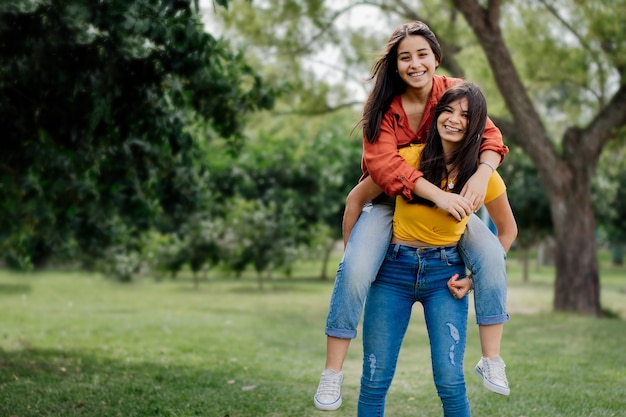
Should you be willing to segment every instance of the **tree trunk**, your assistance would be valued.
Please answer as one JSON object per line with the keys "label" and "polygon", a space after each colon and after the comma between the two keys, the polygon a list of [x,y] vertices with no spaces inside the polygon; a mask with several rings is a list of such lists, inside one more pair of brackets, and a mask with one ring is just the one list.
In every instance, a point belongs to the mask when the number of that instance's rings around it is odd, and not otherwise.
{"label": "tree trunk", "polygon": [[599,279],[595,230],[595,223],[590,194],[590,177],[583,179],[584,174],[577,172],[568,186],[559,190],[549,189],[556,245],[556,277],[554,299],[554,309],[558,311],[567,311],[578,312],[591,315],[600,316],[602,312],[599,293]]}

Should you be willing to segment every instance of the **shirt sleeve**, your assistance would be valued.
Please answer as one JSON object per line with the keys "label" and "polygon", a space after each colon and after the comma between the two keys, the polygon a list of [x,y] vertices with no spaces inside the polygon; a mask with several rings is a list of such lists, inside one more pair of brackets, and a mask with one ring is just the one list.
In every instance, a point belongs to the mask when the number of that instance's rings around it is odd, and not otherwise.
{"label": "shirt sleeve", "polygon": [[489,180],[486,194],[484,202],[486,204],[494,200],[503,194],[506,190],[506,186],[504,181],[497,171],[494,171]]}
{"label": "shirt sleeve", "polygon": [[486,126],[483,135],[483,139],[481,144],[480,151],[481,152],[488,150],[494,151],[501,155],[501,164],[505,156],[509,151],[508,147],[504,145],[501,132],[497,126],[493,122],[490,118],[487,118]]}
{"label": "shirt sleeve", "polygon": [[412,192],[416,181],[424,174],[407,164],[403,158],[398,154],[398,146],[394,127],[395,123],[394,116],[391,112],[387,112],[382,121],[380,135],[374,143],[369,143],[365,137],[363,141],[363,164],[375,183],[380,186],[387,195],[392,196],[403,195],[407,200],[412,200]]}

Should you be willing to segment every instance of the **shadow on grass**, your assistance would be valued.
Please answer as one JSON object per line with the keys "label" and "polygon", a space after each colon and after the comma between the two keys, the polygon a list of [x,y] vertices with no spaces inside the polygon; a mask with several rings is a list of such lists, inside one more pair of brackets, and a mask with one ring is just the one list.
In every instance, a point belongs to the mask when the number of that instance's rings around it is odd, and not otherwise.
{"label": "shadow on grass", "polygon": [[[278,390],[269,383],[248,380],[246,369],[236,364],[208,364],[201,366],[182,366],[169,363],[141,362],[136,357],[110,358],[79,351],[27,349],[13,352],[0,351],[0,416],[38,417],[43,416],[212,416],[216,417],[273,415],[270,410],[276,409],[276,392],[287,389],[293,392],[280,395],[297,396],[295,387],[283,386]],[[293,412],[280,415],[298,415],[298,411]]]}
{"label": "shadow on grass", "polygon": [[26,284],[18,284],[0,283],[0,296],[5,295],[13,295],[26,294],[31,292],[31,286]]}

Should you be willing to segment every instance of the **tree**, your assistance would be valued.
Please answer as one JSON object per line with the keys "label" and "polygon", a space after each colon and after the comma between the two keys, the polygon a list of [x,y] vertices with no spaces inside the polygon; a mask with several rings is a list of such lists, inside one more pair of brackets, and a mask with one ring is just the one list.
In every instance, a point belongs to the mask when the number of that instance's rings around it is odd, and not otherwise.
{"label": "tree", "polygon": [[[350,128],[338,120],[334,123],[322,123],[314,118],[290,124],[291,129],[281,132],[286,124],[283,117],[272,127],[277,117],[249,124],[264,126],[254,134],[250,134],[248,145],[236,155],[230,155],[223,149],[214,148],[207,160],[208,169],[212,172],[213,191],[217,193],[215,198],[226,203],[220,215],[229,218],[233,239],[227,239],[230,256],[223,261],[235,271],[241,271],[245,266],[244,260],[252,260],[253,245],[271,240],[277,246],[279,241],[285,241],[292,252],[295,248],[307,258],[316,255],[325,259],[321,275],[324,280],[330,251],[340,237],[341,223],[345,197],[359,176],[360,141],[345,134]],[[278,250],[266,250],[265,255],[273,267],[279,266],[289,269],[292,254]],[[265,239],[262,229],[268,232],[273,228],[279,228],[272,239]],[[253,223],[257,224],[255,232],[247,230]],[[246,211],[260,211],[258,217]],[[250,244],[245,244],[244,236],[249,236]],[[246,201],[250,207],[236,200]],[[238,243],[247,248],[236,248]],[[259,234],[260,238],[253,238],[254,233]],[[260,215],[268,210],[267,216]],[[253,119],[259,119],[258,113]],[[248,210],[239,209],[245,206]]]}
{"label": "tree", "polygon": [[[455,76],[470,75],[484,86],[490,101],[491,114],[507,140],[517,143],[531,158],[543,180],[548,194],[557,247],[554,309],[600,315],[599,280],[595,234],[596,227],[591,202],[591,184],[601,152],[605,145],[617,137],[617,129],[626,124],[626,38],[622,29],[626,8],[623,0],[611,3],[572,1],[547,2],[543,0],[502,2],[498,1],[456,0],[451,2],[423,0],[410,5],[400,0],[353,2],[340,9],[318,3],[270,1],[270,7],[257,7],[253,12],[239,11],[228,14],[224,21],[227,28],[235,22],[238,30],[254,33],[260,47],[271,44],[276,57],[289,56],[286,67],[293,73],[298,71],[297,56],[307,63],[314,62],[315,52],[331,45],[339,46],[341,59],[332,60],[332,67],[344,66],[337,79],[342,88],[328,99],[334,109],[345,95],[347,80],[361,68],[369,40],[377,35],[376,26],[343,25],[345,16],[361,5],[380,10],[376,23],[390,21],[389,27],[408,20],[424,20],[437,33],[444,52],[442,69]],[[390,29],[376,39],[377,50],[381,47]],[[257,15],[265,25],[252,23]],[[371,53],[365,62],[372,63]],[[467,24],[460,22],[459,12]]]}
{"label": "tree", "polygon": [[[0,146],[0,249],[9,264],[38,266],[72,246],[92,260],[116,242],[116,229],[134,235],[153,226],[173,228],[201,205],[204,176],[199,142],[221,136],[236,146],[242,137],[244,116],[252,110],[271,107],[275,91],[262,83],[259,76],[227,42],[206,34],[191,0],[113,0],[104,2],[87,0],[49,0],[39,1],[13,0],[0,3],[0,131],[4,132]],[[127,228],[115,227],[121,221]]]}
{"label": "tree", "polygon": [[[257,274],[259,289],[263,289],[265,279],[270,278],[273,270],[278,269],[292,262],[296,247],[294,237],[297,232],[297,221],[290,208],[278,207],[273,201],[267,204],[261,200],[250,199],[246,200],[240,197],[234,197],[228,201],[227,216],[225,220],[226,229],[222,243],[225,263],[237,272],[241,272],[246,265],[252,265]],[[267,278],[262,274],[268,273]],[[282,202],[288,205],[290,202]]]}
{"label": "tree", "polygon": [[[591,201],[591,182],[603,147],[616,137],[616,130],[626,124],[626,96],[625,63],[626,41],[617,29],[624,17],[624,5],[609,9],[588,3],[578,2],[577,7],[569,10],[577,21],[576,25],[567,23],[567,19],[550,6],[545,6],[563,28],[576,36],[579,49],[573,52],[578,59],[584,51],[588,58],[584,59],[590,67],[587,78],[594,92],[593,83],[598,83],[598,93],[605,93],[608,87],[595,78],[597,73],[616,77],[618,84],[608,97],[600,94],[594,110],[594,116],[586,126],[572,125],[566,129],[561,142],[561,152],[555,145],[533,99],[521,78],[501,30],[501,6],[499,1],[489,1],[487,7],[482,7],[479,1],[453,1],[472,28],[486,55],[498,88],[512,117],[512,125],[506,129],[507,137],[514,140],[529,154],[543,178],[550,200],[557,249],[554,306],[556,310],[575,311],[596,315],[602,314],[599,293],[599,279],[595,233],[596,229]],[[566,41],[555,48],[561,53],[574,50]],[[552,41],[558,44],[559,39],[553,36]],[[586,34],[582,32],[584,21]]]}

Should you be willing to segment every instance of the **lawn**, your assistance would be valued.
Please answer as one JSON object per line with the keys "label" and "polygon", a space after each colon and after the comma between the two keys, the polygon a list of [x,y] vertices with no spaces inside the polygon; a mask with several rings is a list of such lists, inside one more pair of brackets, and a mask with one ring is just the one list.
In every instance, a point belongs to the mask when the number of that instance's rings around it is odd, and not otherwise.
{"label": "lawn", "polygon": [[[344,406],[337,412],[318,412],[311,401],[324,363],[325,346],[324,323],[333,282],[314,279],[318,268],[303,264],[296,268],[293,278],[276,278],[259,291],[253,275],[237,279],[213,272],[196,290],[188,276],[175,281],[156,282],[146,278],[124,285],[91,273],[52,271],[23,275],[0,270],[0,417],[59,416],[202,416],[216,417],[327,416],[356,416],[362,349],[359,338],[353,344],[345,367]],[[602,264],[602,303],[612,317],[600,319],[551,312],[553,268],[532,266],[530,283],[522,283],[520,265],[510,260],[509,303],[512,320],[506,325],[503,351],[512,392],[508,398],[485,391],[472,369],[480,353],[477,331],[472,316],[465,365],[473,416],[492,417],[599,417],[626,416],[626,269]],[[417,305],[401,355],[398,371],[388,398],[387,415],[392,417],[439,416],[441,412],[432,382],[426,336],[420,309]]]}

